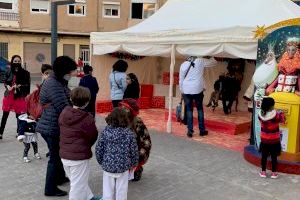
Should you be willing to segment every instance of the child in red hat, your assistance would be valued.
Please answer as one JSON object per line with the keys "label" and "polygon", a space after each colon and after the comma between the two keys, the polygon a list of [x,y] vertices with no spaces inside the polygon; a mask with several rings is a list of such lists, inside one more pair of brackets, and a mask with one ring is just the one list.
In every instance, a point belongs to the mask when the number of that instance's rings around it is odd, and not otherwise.
{"label": "child in red hat", "polygon": [[128,111],[130,123],[130,127],[135,134],[136,136],[138,146],[139,156],[139,162],[137,167],[135,168],[134,173],[134,179],[131,180],[133,181],[139,181],[141,178],[143,170],[143,166],[147,161],[149,157],[152,144],[151,141],[150,135],[148,131],[146,126],[140,117],[136,116],[139,114],[139,107],[137,101],[134,99],[128,98],[119,103],[119,107],[121,107],[127,109]]}

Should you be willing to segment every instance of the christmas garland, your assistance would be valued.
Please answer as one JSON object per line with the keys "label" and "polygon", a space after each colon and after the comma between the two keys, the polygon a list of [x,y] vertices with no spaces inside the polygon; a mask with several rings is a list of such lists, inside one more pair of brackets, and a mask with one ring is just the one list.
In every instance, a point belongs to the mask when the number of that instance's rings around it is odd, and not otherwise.
{"label": "christmas garland", "polygon": [[[226,58],[218,57],[214,57],[216,61],[223,62],[228,62],[233,59],[229,58]],[[244,60],[249,63],[254,63],[255,65],[256,61],[257,60],[246,59]]]}
{"label": "christmas garland", "polygon": [[134,61],[139,60],[144,58],[146,56],[139,56],[127,53],[117,52],[113,52],[115,53],[109,53],[110,56],[120,59],[130,60]]}

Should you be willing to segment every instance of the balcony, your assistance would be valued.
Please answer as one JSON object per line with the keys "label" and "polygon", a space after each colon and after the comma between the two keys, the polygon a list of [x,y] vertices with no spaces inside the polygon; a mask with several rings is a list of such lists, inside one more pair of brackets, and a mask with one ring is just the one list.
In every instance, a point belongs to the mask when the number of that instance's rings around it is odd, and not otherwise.
{"label": "balcony", "polygon": [[18,13],[8,12],[1,12],[0,10],[0,28],[18,28],[20,27],[19,22],[19,15]]}
{"label": "balcony", "polygon": [[3,21],[18,21],[19,19],[19,15],[18,13],[8,12],[1,12],[0,10],[0,20]]}

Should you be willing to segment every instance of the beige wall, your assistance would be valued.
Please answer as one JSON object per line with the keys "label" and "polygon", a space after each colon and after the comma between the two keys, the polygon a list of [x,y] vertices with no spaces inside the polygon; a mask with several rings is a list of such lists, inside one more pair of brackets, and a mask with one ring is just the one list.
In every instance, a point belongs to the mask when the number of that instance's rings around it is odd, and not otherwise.
{"label": "beige wall", "polygon": [[[64,5],[58,6],[58,31],[64,32],[68,32],[89,33],[95,31],[114,31],[121,30],[136,24],[143,20],[135,20],[130,18],[131,6],[131,0],[86,0],[86,16],[76,16],[68,14],[68,6]],[[50,31],[51,29],[51,17],[50,13],[51,5],[49,4],[49,13],[35,13],[31,12],[30,7],[30,0],[19,0],[20,22],[20,27],[23,29],[35,30]],[[120,2],[120,18],[103,18],[102,14],[103,5],[103,1],[114,2]],[[162,6],[167,0],[157,0],[158,4],[158,8]]]}
{"label": "beige wall", "polygon": [[[170,58],[154,57],[146,57],[142,59],[137,61],[131,61],[125,60],[128,62],[129,66],[127,73],[132,72],[136,74],[141,84],[162,84],[162,76],[163,72],[169,72],[170,62]],[[100,86],[100,90],[98,94],[98,99],[102,99],[109,100],[110,98],[109,82],[108,77],[111,70],[112,65],[117,59],[107,55],[103,56],[92,56],[92,64],[94,68],[94,74],[97,79]],[[214,82],[218,79],[220,74],[226,72],[227,62],[219,62],[215,67],[205,68],[204,75],[206,86],[205,94],[204,99],[204,105],[209,101],[210,95],[213,91],[213,86]],[[244,77],[239,94],[239,100],[238,109],[241,111],[247,111],[247,102],[243,100],[243,96],[246,90],[250,84],[255,68],[255,64],[246,63]],[[185,59],[177,58],[175,64],[175,72],[179,72],[180,66]],[[176,96],[179,97],[180,95],[180,91],[178,86],[176,86]],[[168,96],[167,92],[164,96]],[[234,104],[235,107],[235,101]]]}
{"label": "beige wall", "polygon": [[[111,55],[105,55],[103,56],[93,56],[92,59],[92,65],[94,69],[93,72],[94,75],[97,79],[100,89],[98,95],[98,99],[110,99],[110,90],[109,81],[108,77],[111,72],[112,68],[112,65],[119,59],[109,56]],[[128,68],[127,73],[131,73],[131,72],[136,74],[140,82],[141,83],[148,84],[152,84],[157,83],[158,74],[157,73],[157,68],[158,66],[156,57],[145,57],[145,58],[135,61],[126,60],[128,63]]]}
{"label": "beige wall", "polygon": [[121,30],[127,28],[128,21],[129,17],[130,9],[129,0],[106,0],[109,2],[119,2],[120,4],[120,18],[103,18],[103,12],[102,14],[103,5],[103,1],[106,1],[104,0],[99,0],[98,2],[99,4],[98,8],[99,7],[98,11],[99,11],[98,19],[98,23],[99,31],[114,31]]}
{"label": "beige wall", "polygon": [[[98,1],[99,5],[98,4],[99,10],[98,8],[99,13],[98,18],[99,16],[98,25],[98,31],[114,31],[121,30],[134,25],[144,20],[135,19],[131,19],[131,0],[100,0]],[[103,13],[102,14],[103,5],[103,1],[112,2],[120,2],[120,18],[104,18],[102,17]],[[168,0],[157,0],[158,8],[159,8]]]}
{"label": "beige wall", "polygon": [[[66,5],[58,6],[58,31],[67,32],[90,33],[88,32],[97,31],[97,0],[87,0],[86,3],[86,16],[78,16],[68,15],[68,6]],[[50,11],[51,5],[49,5],[49,13],[32,13],[30,10],[30,0],[19,0],[20,20],[20,25],[23,29],[40,30],[51,30],[51,18]]]}
{"label": "beige wall", "polygon": [[43,30],[50,30],[50,12],[47,14],[40,14],[36,13],[34,14],[30,12],[30,0],[19,0],[19,4],[20,20],[20,27],[23,29]]}
{"label": "beige wall", "polygon": [[[21,34],[17,33],[13,34],[5,33],[0,32],[0,41],[3,42],[7,42],[8,44],[8,59],[10,59],[13,55],[17,54],[24,58],[24,43],[50,44],[51,40],[50,35],[32,34]],[[80,45],[89,45],[89,38],[87,37],[76,37],[60,36],[59,39],[57,51],[57,55],[59,56],[63,55],[63,45],[66,44],[74,44],[75,46],[75,58],[76,60],[79,56],[79,51]],[[31,73],[35,73],[39,72],[39,67],[41,66],[31,66],[30,70]],[[25,62],[27,61],[22,61]]]}
{"label": "beige wall", "polygon": [[78,16],[68,15],[68,6],[59,6],[58,9],[58,27],[59,31],[74,32],[85,33],[89,33],[95,31],[97,31],[97,13],[98,15],[97,8],[97,1],[99,0],[86,0],[86,16]]}

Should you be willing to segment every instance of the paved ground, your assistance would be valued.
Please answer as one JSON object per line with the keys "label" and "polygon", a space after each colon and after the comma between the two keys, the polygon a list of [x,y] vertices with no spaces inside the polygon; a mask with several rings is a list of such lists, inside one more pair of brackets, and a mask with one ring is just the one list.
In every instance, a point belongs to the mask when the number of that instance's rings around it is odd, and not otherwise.
{"label": "paved ground", "polygon": [[[151,132],[153,143],[153,150],[144,171],[143,177],[141,181],[137,183],[130,183],[128,195],[128,200],[215,200],[219,199],[226,200],[246,200],[250,199],[265,200],[294,200],[299,199],[300,187],[300,176],[283,174],[276,180],[258,178],[258,168],[247,163],[243,158],[241,153],[224,149],[163,133]],[[40,152],[43,156],[43,160],[34,160],[30,163],[23,163],[22,157],[23,145],[15,140],[16,121],[12,112],[5,131],[4,138],[0,143],[0,199],[7,200],[20,199],[24,200],[57,199],[67,199],[67,197],[61,198],[47,198],[43,196],[43,191],[47,158],[44,156],[47,151],[44,140],[40,138],[39,147]],[[102,191],[102,172],[94,157],[91,162],[92,166],[90,177],[90,185],[95,194],[101,195]],[[103,118],[98,117],[97,124],[100,130],[104,127]],[[68,184],[61,188],[68,190]],[[0,96],[3,92],[1,84]],[[29,154],[32,156],[32,149]]]}

